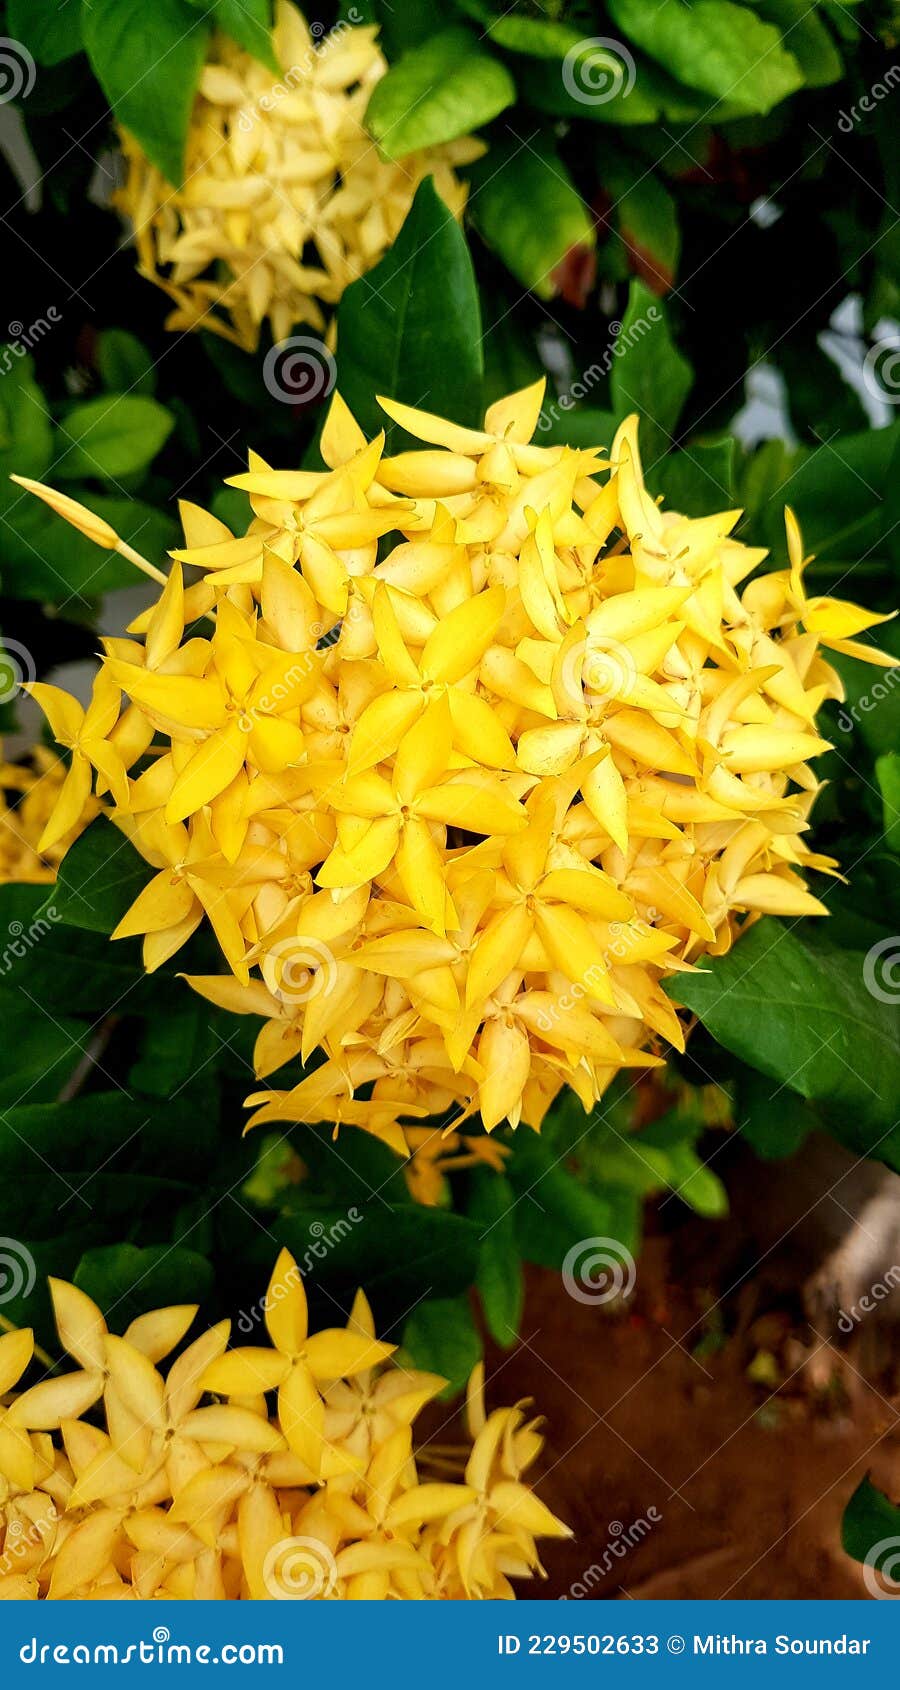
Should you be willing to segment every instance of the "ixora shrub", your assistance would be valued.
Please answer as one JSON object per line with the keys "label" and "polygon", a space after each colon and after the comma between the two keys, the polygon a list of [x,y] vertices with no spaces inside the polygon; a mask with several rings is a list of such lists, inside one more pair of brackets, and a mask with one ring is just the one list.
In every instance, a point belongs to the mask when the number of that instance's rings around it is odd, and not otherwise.
{"label": "ixora shrub", "polygon": [[[347,1326],[309,1333],[306,1297],[296,1262],[281,1252],[262,1309],[270,1345],[229,1349],[227,1319],[186,1345],[163,1376],[158,1365],[180,1345],[198,1312],[195,1304],[149,1310],[116,1337],[96,1304],[74,1285],[53,1280],[51,1290],[60,1343],[78,1369],[24,1383],[34,1356],[33,1334],[26,1328],[0,1337],[0,1458],[0,1599],[235,1599],[495,1599],[515,1596],[510,1581],[542,1571],[534,1539],[570,1535],[523,1481],[544,1440],[519,1407],[486,1412],[480,1368],[469,1381],[466,1423],[472,1450],[448,1457],[446,1446],[413,1450],[413,1424],[445,1382],[439,1377],[394,1366],[391,1345],[377,1341],[366,1297],[358,1292]],[[269,1414],[266,1394],[277,1392],[277,1412]]]}
{"label": "ixora shrub", "polygon": [[[609,460],[601,451],[533,445],[543,383],[492,405],[479,431],[382,399],[387,416],[425,446],[385,457],[383,435],[368,443],[339,397],[321,435],[324,471],[274,470],[256,457],[231,484],[249,496],[253,520],[238,536],[202,509],[183,507],[184,537],[157,603],[132,624],[133,639],[108,639],[88,710],[45,682],[30,686],[72,763],[40,844],[51,849],[78,824],[92,790],[152,870],[112,937],[142,936],[145,968],[157,970],[207,921],[228,969],[187,978],[217,1008],[263,1018],[253,1057],[261,1081],[300,1058],[308,1069],[295,1084],[253,1093],[250,1126],[279,1122],[359,1126],[404,1156],[411,1149],[404,1124],[433,1116],[537,1128],[565,1084],[589,1111],[622,1068],[658,1065],[664,1041],[683,1049],[679,981],[709,954],[721,956],[759,916],[823,913],[803,874],[836,868],[803,838],[819,783],[808,762],[827,747],[815,729],[816,710],[842,688],[822,649],[891,664],[857,635],[885,619],[838,599],[806,594],[801,537],[788,511],[789,569],[756,574],[766,555],[731,538],[738,511],[693,520],[660,507],[644,489],[634,417],[617,430]],[[117,540],[70,501],[31,483],[47,502],[107,547]]]}
{"label": "ixora shrub", "polygon": [[388,68],[372,29],[341,25],[320,44],[295,6],[279,0],[271,49],[281,73],[273,83],[272,70],[223,34],[213,36],[191,115],[182,187],[175,190],[128,132],[121,132],[128,177],[116,199],[133,226],[141,270],[168,292],[177,306],[166,321],[170,330],[204,327],[255,350],[262,321],[269,317],[274,340],[283,340],[301,322],[324,331],[327,320],[322,308],[335,305],[348,284],[373,266],[398,235],[419,183],[428,174],[454,214],[461,215],[466,194],[452,167],[473,162],[484,148],[466,138],[384,159],[362,123],[369,96]]}
{"label": "ixora shrub", "polygon": [[[898,257],[889,214],[894,170],[890,93],[896,83],[890,11],[870,0],[800,9],[778,1],[570,0],[493,6],[488,0],[374,0],[310,7],[308,28],[293,8],[266,0],[174,0],[146,9],[131,0],[69,0],[62,14],[46,0],[7,0],[4,29],[26,56],[19,84],[23,116],[46,183],[36,280],[71,274],[71,218],[107,255],[93,289],[114,321],[153,338],[160,326],[159,299],[130,283],[133,260],[110,216],[96,208],[96,161],[108,171],[109,112],[125,146],[125,201],[138,226],[143,265],[177,290],[176,317],[252,341],[267,312],[279,337],[291,315],[308,324],[356,266],[366,268],[408,191],[409,159],[458,157],[468,191],[466,220],[503,387],[522,381],[559,325],[558,355],[572,354],[566,389],[598,365],[598,349],[623,319],[629,280],[672,298],[678,339],[698,372],[692,419],[728,428],[747,372],[762,350],[787,380],[786,401],[797,438],[807,441],[866,426],[860,402],[819,340],[848,292],[856,296],[861,330],[879,345],[879,323],[897,312]],[[19,203],[9,211],[15,233],[35,248],[35,222]],[[224,382],[241,381],[222,345],[212,357]],[[458,207],[463,191],[442,163],[441,181]],[[353,187],[334,190],[335,170],[350,168]],[[271,256],[262,256],[256,214],[269,232]],[[872,390],[893,390],[888,359]],[[594,377],[590,403],[605,407],[608,396]],[[60,148],[60,125],[83,144]],[[476,160],[469,138],[477,133],[488,150]],[[63,333],[75,339],[74,313],[67,308]],[[8,320],[22,317],[13,297]]]}

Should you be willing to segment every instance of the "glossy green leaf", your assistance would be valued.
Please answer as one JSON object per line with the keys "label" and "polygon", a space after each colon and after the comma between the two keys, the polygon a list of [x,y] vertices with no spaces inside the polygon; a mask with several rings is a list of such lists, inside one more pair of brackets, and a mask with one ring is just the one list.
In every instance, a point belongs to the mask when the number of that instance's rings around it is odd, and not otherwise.
{"label": "glossy green leaf", "polygon": [[442,31],[404,55],[375,86],[366,111],[365,123],[387,157],[397,159],[425,147],[443,144],[484,126],[515,100],[515,86],[505,65],[482,46],[475,34],[461,26]]}
{"label": "glossy green leaf", "polygon": [[816,1111],[795,1093],[775,1083],[757,1070],[741,1064],[736,1078],[734,1116],[736,1126],[758,1156],[765,1160],[778,1160],[794,1155],[800,1148],[808,1135],[822,1125]]}
{"label": "glossy green leaf", "polygon": [[883,802],[885,840],[891,850],[900,855],[900,752],[894,751],[884,755],[877,760],[875,770]]}
{"label": "glossy green leaf", "polygon": [[54,476],[58,481],[91,476],[114,481],[143,471],[161,450],[173,427],[172,414],[152,398],[135,394],[115,394],[86,401],[70,410],[61,425],[65,447],[54,466]]}
{"label": "glossy green leaf", "polygon": [[825,1109],[843,1143],[900,1167],[900,1135],[896,1123],[896,1102],[900,1092],[900,1002],[890,990],[879,989],[878,957],[835,949],[822,940],[811,941],[804,927],[788,927],[773,918],[764,918],[723,957],[704,959],[703,971],[666,982],[667,995],[695,1012],[714,1037],[743,1061]]}
{"label": "glossy green leaf", "polygon": [[152,396],[155,389],[155,373],[150,354],[136,336],[121,328],[111,328],[100,332],[97,343],[97,363],[104,386],[112,393],[121,394],[136,393]]}
{"label": "glossy green leaf", "polygon": [[680,255],[681,239],[675,200],[656,173],[648,170],[645,163],[611,151],[601,161],[603,186],[613,203],[608,218],[614,222],[624,250],[629,270],[640,277],[654,294],[662,295],[670,290],[675,280]]}
{"label": "glossy green leaf", "polygon": [[213,0],[211,8],[216,26],[247,50],[250,54],[278,75],[280,69],[272,44],[272,0]]}
{"label": "glossy green leaf", "polygon": [[808,5],[807,0],[757,0],[756,10],[762,17],[775,23],[782,32],[786,44],[800,66],[807,87],[816,88],[830,85],[841,78],[844,62],[831,34],[816,10]]}
{"label": "glossy green leaf", "polygon": [[[86,611],[102,593],[136,583],[136,566],[116,553],[98,547],[32,496],[9,483],[0,482],[0,539],[4,585],[8,595]],[[164,559],[167,548],[177,543],[175,524],[168,515],[138,500],[74,488],[70,491],[106,520],[135,548],[154,560]]]}
{"label": "glossy green leaf", "polygon": [[199,1254],[181,1246],[163,1244],[141,1248],[131,1243],[119,1243],[89,1250],[82,1255],[74,1275],[74,1283],[99,1305],[112,1331],[120,1332],[139,1315],[163,1306],[203,1301],[213,1289],[213,1271],[209,1261]]}
{"label": "glossy green leaf", "polygon": [[631,283],[627,309],[615,344],[610,377],[610,391],[616,419],[620,422],[633,411],[640,416],[639,443],[645,469],[650,473],[670,448],[684,404],[693,382],[693,370],[672,339],[665,307],[641,281]]}
{"label": "glossy green leaf", "polygon": [[667,507],[693,517],[699,517],[734,507],[734,479],[736,442],[729,436],[719,441],[703,442],[688,442],[683,449],[670,453],[657,468],[653,481],[654,489],[663,493]]}
{"label": "glossy green leaf", "polygon": [[103,816],[98,816],[68,851],[64,858],[50,899],[59,919],[74,927],[109,936],[154,873],[126,837]]}
{"label": "glossy green leaf", "polygon": [[487,245],[495,251],[518,280],[541,298],[550,299],[558,289],[552,273],[573,248],[593,249],[596,237],[591,216],[550,139],[544,135],[524,140],[511,137],[497,143],[473,173],[473,189],[469,209],[470,218]]}
{"label": "glossy green leaf", "polygon": [[81,0],[8,0],[5,20],[8,37],[22,44],[40,65],[55,66],[81,51]]}
{"label": "glossy green leaf", "polygon": [[524,1281],[515,1230],[514,1210],[516,1198],[513,1188],[504,1176],[488,1168],[480,1168],[473,1173],[467,1213],[479,1226],[479,1256],[476,1282],[490,1335],[504,1347],[510,1347],[517,1340],[524,1302]]}
{"label": "glossy green leaf", "polygon": [[465,1295],[453,1299],[437,1298],[421,1303],[405,1322],[402,1339],[403,1358],[412,1367],[441,1375],[448,1381],[444,1396],[451,1397],[463,1391],[473,1369],[482,1358],[482,1344],[475,1325],[469,1300]]}
{"label": "glossy green leaf", "polygon": [[844,1514],[842,1524],[842,1547],[854,1560],[872,1565],[877,1573],[884,1560],[885,1595],[897,1595],[897,1550],[900,1543],[900,1507],[865,1477],[853,1493]]}
{"label": "glossy green leaf", "polygon": [[543,59],[562,60],[570,50],[583,40],[583,33],[572,26],[554,19],[525,15],[511,9],[504,10],[493,7],[484,0],[459,0],[460,8],[482,25],[489,38],[508,50]]}
{"label": "glossy green leaf", "polygon": [[84,44],[96,76],[118,121],[134,134],[150,158],[173,186],[181,183],[184,169],[184,151],[190,116],[206,52],[209,33],[208,18],[183,0],[117,0],[94,0],[83,8]]}
{"label": "glossy green leaf", "polygon": [[803,76],[797,61],[783,43],[778,28],[732,0],[638,0],[608,0],[611,18],[630,40],[662,65],[670,75],[716,99],[725,99],[743,113],[766,113],[802,85]]}
{"label": "glossy green leaf", "polygon": [[34,377],[34,364],[18,343],[0,348],[0,504],[8,499],[24,503],[29,497],[20,490],[8,486],[8,476],[14,473],[40,480],[51,464],[54,446],[53,426],[44,396]]}
{"label": "glossy green leaf", "polygon": [[472,264],[462,231],[428,179],[421,184],[396,242],[373,270],[350,286],[344,294],[338,314],[339,384],[342,395],[368,434],[386,428],[388,452],[396,450],[399,432],[376,404],[376,395],[385,395],[470,425],[479,422],[483,365],[479,303]]}

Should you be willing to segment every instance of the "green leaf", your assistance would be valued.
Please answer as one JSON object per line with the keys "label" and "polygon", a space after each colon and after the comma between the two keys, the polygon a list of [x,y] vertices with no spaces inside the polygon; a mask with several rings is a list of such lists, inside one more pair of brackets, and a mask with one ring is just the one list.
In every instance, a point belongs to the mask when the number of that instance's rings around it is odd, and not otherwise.
{"label": "green leaf", "polygon": [[81,1059],[87,1030],[86,1025],[71,1017],[56,1015],[51,1019],[37,1012],[25,993],[16,991],[15,980],[16,957],[9,939],[4,935],[6,949],[0,952],[0,1014],[9,1055],[0,1079],[0,1110],[10,1109],[21,1103],[36,1104],[50,1101],[57,1097]]}
{"label": "green leaf", "polygon": [[[519,1252],[527,1260],[558,1271],[571,1248],[584,1239],[613,1238],[629,1251],[637,1249],[641,1205],[638,1193],[609,1185],[599,1191],[585,1184],[568,1171],[557,1148],[531,1134],[527,1140],[516,1141],[505,1171],[517,1197],[514,1218]],[[588,1130],[587,1117],[583,1117],[584,1131]]]}
{"label": "green leaf", "polygon": [[212,1037],[210,1006],[179,981],[180,992],[173,1000],[170,1014],[152,1014],[142,1022],[139,1057],[130,1070],[127,1083],[143,1094],[167,1098],[185,1086],[194,1075],[201,1073],[214,1077],[211,1060],[217,1048]]}
{"label": "green leaf", "polygon": [[179,1246],[157,1245],[140,1248],[128,1242],[88,1250],[82,1255],[74,1275],[74,1283],[99,1305],[113,1331],[121,1331],[136,1317],[159,1307],[188,1302],[202,1302],[213,1290],[213,1270],[208,1260],[198,1253]]}
{"label": "green leaf", "polygon": [[99,333],[97,345],[97,363],[104,386],[113,393],[122,394],[134,392],[151,396],[155,389],[155,373],[150,354],[137,337],[124,329],[110,328]]}
{"label": "green leaf", "polygon": [[640,418],[639,440],[643,462],[649,473],[662,459],[670,448],[684,403],[693,383],[693,369],[678,350],[670,334],[665,308],[642,282],[636,280],[631,284],[627,309],[616,341],[610,379],[610,389],[614,412],[619,422],[636,410]]}
{"label": "green leaf", "polygon": [[719,441],[689,443],[681,450],[670,453],[657,467],[653,481],[655,490],[662,492],[669,509],[694,517],[709,515],[732,506],[734,499],[734,470],[737,444],[733,437],[728,436]]}
{"label": "green leaf", "polygon": [[879,645],[896,656],[896,665],[890,669],[873,668],[869,663],[837,653],[829,653],[829,659],[838,670],[845,689],[845,701],[837,716],[838,727],[845,733],[854,728],[866,749],[875,756],[891,752],[900,746],[900,625],[894,622],[873,630]]}
{"label": "green leaf", "polygon": [[474,1322],[468,1297],[461,1296],[453,1299],[431,1299],[420,1304],[406,1320],[403,1330],[402,1347],[404,1356],[412,1367],[441,1375],[447,1380],[447,1387],[441,1396],[452,1397],[464,1390],[471,1372],[482,1358],[482,1344]]}
{"label": "green leaf", "polygon": [[34,362],[16,346],[5,346],[0,353],[0,484],[0,499],[10,498],[22,503],[29,498],[22,490],[8,485],[8,476],[13,473],[41,480],[53,458],[53,427],[44,396],[34,377]]}
{"label": "green leaf", "polygon": [[548,398],[545,402],[536,443],[547,446],[561,444],[586,449],[602,446],[609,449],[618,425],[613,413],[593,406],[571,407],[561,401],[569,396],[564,395],[558,400]]}
{"label": "green leaf", "polygon": [[479,424],[483,368],[480,309],[472,264],[462,231],[428,178],[420,185],[398,238],[379,264],[345,291],[338,314],[339,371],[340,391],[368,435],[386,427],[388,453],[398,449],[398,431],[375,403],[378,394],[431,410],[463,424]]}
{"label": "green leaf", "polygon": [[[886,521],[881,501],[889,492],[900,457],[900,423],[887,428],[843,435],[823,446],[799,452],[790,467],[790,484],[786,496],[799,520],[806,548],[816,554],[811,580],[815,580],[825,563],[858,565],[858,560],[879,545]],[[782,499],[776,498],[765,513],[761,538],[772,550],[776,561],[787,561]]]}
{"label": "green leaf", "polygon": [[72,928],[58,919],[52,897],[48,899],[46,886],[0,884],[0,932],[16,933],[15,951],[10,946],[9,987],[26,996],[40,1022],[83,1012],[103,1016],[125,1003],[131,1012],[149,1004],[169,983],[157,983],[141,974],[137,941],[128,940],[112,947],[105,937]]}
{"label": "green leaf", "polygon": [[825,24],[806,0],[757,0],[755,10],[763,17],[775,23],[781,31],[803,74],[806,85],[813,88],[831,85],[842,77],[843,69],[841,56]]}
{"label": "green leaf", "polygon": [[[65,606],[73,597],[88,606],[90,600],[116,588],[134,584],[138,577],[134,565],[116,553],[100,548],[50,511],[48,507],[12,484],[0,482],[0,542],[6,591],[16,597]],[[167,549],[176,543],[176,525],[167,515],[138,500],[96,494],[73,487],[72,492],[104,518],[136,549],[155,558],[164,558]]]}
{"label": "green leaf", "polygon": [[512,137],[497,143],[472,174],[473,190],[469,205],[469,217],[488,246],[493,249],[522,284],[542,298],[551,299],[557,290],[552,273],[573,247],[594,248],[596,241],[593,220],[550,139],[541,135],[524,142]]}
{"label": "green leaf", "polygon": [[513,1212],[516,1200],[514,1189],[504,1176],[487,1168],[480,1168],[473,1173],[467,1211],[471,1219],[477,1222],[480,1230],[478,1271],[476,1281],[489,1331],[497,1343],[507,1348],[514,1344],[518,1336],[524,1301],[524,1280],[516,1238]]}
{"label": "green leaf", "polygon": [[[407,1202],[386,1201],[370,1187],[365,1198],[354,1195],[348,1205],[299,1203],[269,1219],[263,1232],[256,1218],[229,1205],[223,1216],[226,1249],[236,1260],[252,1262],[265,1275],[271,1273],[274,1244],[288,1247],[311,1284],[321,1282],[352,1294],[362,1284],[373,1299],[387,1299],[407,1310],[417,1298],[455,1295],[473,1284],[478,1266],[478,1228],[466,1216]],[[313,1136],[324,1137],[311,1129],[292,1137],[300,1156]],[[324,1243],[326,1233],[336,1239],[332,1248]]]}
{"label": "green leaf", "polygon": [[78,405],[67,414],[61,427],[70,445],[54,466],[55,479],[71,479],[86,476],[115,481],[144,470],[162,448],[173,427],[171,412],[147,396],[114,394],[95,398]]}
{"label": "green leaf", "polygon": [[507,50],[543,59],[562,60],[571,49],[578,46],[583,39],[582,32],[566,24],[550,19],[526,16],[508,10],[499,15],[483,0],[459,0],[461,9],[482,24],[489,37]]}
{"label": "green leaf", "polygon": [[[900,1507],[879,1490],[865,1477],[851,1496],[844,1514],[842,1524],[842,1546],[845,1552],[858,1562],[867,1563],[877,1547],[887,1551],[885,1573],[888,1583],[894,1587],[888,1593],[896,1595],[896,1553],[900,1536]],[[893,1571],[894,1577],[887,1577]]]}
{"label": "green leaf", "polygon": [[633,160],[611,150],[601,157],[601,179],[614,204],[615,218],[630,270],[639,276],[655,294],[662,295],[673,286],[680,256],[680,233],[675,201],[658,176],[647,169],[645,160]]}
{"label": "green leaf", "polygon": [[[64,1231],[61,1224],[53,1238],[43,1240],[21,1237],[22,1228],[18,1227],[9,1234],[15,1241],[14,1256],[9,1265],[14,1269],[4,1292],[3,1315],[12,1325],[33,1327],[37,1341],[52,1355],[60,1354],[60,1346],[47,1283],[49,1275],[71,1280],[83,1251],[102,1237],[102,1231],[94,1221],[76,1223],[72,1216]],[[19,1260],[19,1271],[15,1271],[14,1258]]]}
{"label": "green leaf", "polygon": [[22,44],[40,65],[51,66],[61,63],[81,50],[81,0],[8,0],[6,11],[6,27],[9,37]]}
{"label": "green leaf", "polygon": [[107,935],[111,933],[154,873],[127,838],[103,816],[98,816],[67,852],[61,863],[56,884],[49,898],[59,919],[74,927]]}
{"label": "green leaf", "polygon": [[272,44],[272,9],[271,0],[213,0],[212,11],[216,26],[277,75],[281,72]]}
{"label": "green leaf", "polygon": [[365,122],[386,158],[398,159],[418,149],[444,144],[491,121],[515,100],[515,86],[505,66],[482,46],[467,28],[457,27],[442,31],[405,54],[376,85],[367,106]]}
{"label": "green leaf", "polygon": [[875,771],[883,801],[885,839],[890,849],[900,855],[900,753],[893,751],[878,758],[875,767]]}
{"label": "green leaf", "polygon": [[778,1160],[794,1155],[810,1133],[822,1125],[814,1109],[791,1091],[774,1087],[771,1081],[754,1069],[741,1064],[737,1078],[734,1115],[736,1126],[758,1156],[764,1160]]}
{"label": "green leaf", "polygon": [[836,1135],[853,1148],[900,1167],[900,1134],[896,1130],[896,1101],[900,1093],[900,1003],[867,988],[873,962],[862,953],[832,949],[822,938],[811,943],[804,929],[788,928],[767,917],[746,933],[726,956],[704,959],[703,972],[665,982],[668,995],[695,1012],[714,1037],[741,1060],[825,1109]]}
{"label": "green leaf", "polygon": [[659,0],[609,0],[609,13],[628,38],[655,59],[675,78],[718,99],[725,99],[741,113],[766,113],[803,84],[803,76],[796,59],[784,46],[779,29],[734,0]]}
{"label": "green leaf", "polygon": [[93,0],[83,10],[84,44],[96,76],[118,121],[131,131],[168,181],[177,187],[183,179],[185,145],[191,112],[205,58],[209,32],[206,18],[183,0],[113,0]]}

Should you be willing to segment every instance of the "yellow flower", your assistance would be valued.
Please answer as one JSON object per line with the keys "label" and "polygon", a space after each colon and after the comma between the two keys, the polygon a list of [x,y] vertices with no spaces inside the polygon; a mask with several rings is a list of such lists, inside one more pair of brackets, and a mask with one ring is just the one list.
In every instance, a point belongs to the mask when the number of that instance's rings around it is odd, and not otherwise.
{"label": "yellow flower", "polygon": [[[292,1256],[282,1250],[264,1301],[265,1319],[273,1344],[226,1351],[229,1322],[223,1321],[182,1349],[163,1377],[158,1364],[181,1342],[197,1311],[193,1306],[165,1308],[138,1317],[121,1338],[109,1333],[102,1313],[80,1289],[55,1279],[50,1284],[61,1344],[79,1365],[14,1394],[35,1353],[30,1330],[0,1335],[0,1472],[0,1599],[191,1599],[512,1597],[510,1579],[540,1570],[534,1535],[558,1536],[566,1530],[534,1497],[521,1475],[540,1450],[541,1438],[517,1410],[499,1411],[482,1426],[474,1423],[471,1405],[481,1394],[480,1370],[470,1389],[471,1459],[456,1481],[436,1484],[420,1480],[412,1432],[421,1410],[446,1384],[439,1376],[402,1369],[391,1362],[392,1347],[377,1340],[369,1302],[358,1292],[347,1326],[309,1335],[302,1279]],[[85,1417],[102,1395],[105,1426]]]}
{"label": "yellow flower", "polygon": [[[543,391],[540,383],[493,405],[479,431],[384,400],[384,409],[425,447],[385,460],[383,435],[368,443],[341,399],[335,398],[321,437],[325,471],[277,471],[254,456],[236,483],[251,497],[253,520],[242,536],[190,505],[182,510],[186,538],[159,602],[107,647],[88,716],[54,689],[35,689],[72,756],[80,799],[93,765],[115,821],[157,872],[116,931],[145,934],[145,965],[156,967],[205,919],[217,935],[226,971],[190,983],[219,1007],[264,1018],[254,1057],[260,1081],[299,1057],[305,1072],[251,1095],[251,1126],[278,1121],[361,1127],[412,1160],[410,1187],[422,1201],[440,1201],[444,1168],[469,1164],[473,1142],[434,1141],[424,1120],[539,1126],[560,1087],[570,1085],[588,1111],[621,1068],[658,1066],[666,1044],[683,1049],[685,1028],[662,983],[709,954],[722,954],[758,916],[824,913],[804,877],[837,868],[805,843],[818,783],[811,761],[826,747],[814,728],[820,705],[842,693],[823,646],[885,660],[858,636],[884,619],[841,601],[806,596],[801,538],[787,512],[789,569],[765,573],[764,554],[732,538],[739,511],[692,520],[655,503],[643,482],[635,417],[621,424],[609,454],[532,443]],[[292,1451],[313,1463],[323,1436],[314,1393],[317,1375],[298,1336],[284,1402]],[[47,832],[61,837],[73,814],[65,789]],[[198,613],[215,621],[209,638],[184,633]],[[204,574],[186,591],[181,563]]]}
{"label": "yellow flower", "polygon": [[397,235],[419,184],[428,173],[454,215],[461,216],[466,194],[452,167],[472,162],[484,148],[470,137],[394,161],[383,160],[362,122],[371,91],[388,69],[372,28],[338,24],[328,37],[316,41],[296,6],[278,0],[272,46],[281,71],[278,77],[226,36],[214,35],[190,121],[184,185],[172,189],[127,131],[120,134],[128,172],[117,202],[134,227],[140,269],[176,302],[166,326],[178,330],[206,327],[250,351],[256,347],[262,322],[268,317],[275,342],[284,339],[299,322],[321,331],[347,285],[373,266]]}
{"label": "yellow flower", "polygon": [[[44,746],[34,746],[22,762],[0,763],[0,882],[51,883],[55,881],[59,862],[69,847],[102,808],[96,798],[89,794],[72,826],[48,846],[41,846],[50,816],[56,809],[67,774],[66,765]],[[7,795],[18,795],[11,804]]]}
{"label": "yellow flower", "polygon": [[352,1377],[387,1359],[394,1349],[359,1331],[332,1329],[309,1336],[306,1299],[302,1278],[292,1257],[284,1249],[279,1256],[267,1295],[265,1322],[275,1350],[247,1348],[235,1350],[207,1370],[206,1387],[223,1395],[245,1397],[278,1388],[278,1418],[291,1449],[317,1477],[323,1461],[324,1412],[317,1382]]}

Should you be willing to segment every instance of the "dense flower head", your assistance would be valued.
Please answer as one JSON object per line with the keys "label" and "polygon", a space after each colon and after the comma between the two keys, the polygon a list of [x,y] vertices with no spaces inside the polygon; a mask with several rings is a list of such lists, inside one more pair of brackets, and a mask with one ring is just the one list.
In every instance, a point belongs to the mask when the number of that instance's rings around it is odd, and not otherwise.
{"label": "dense flower head", "polygon": [[72,842],[102,807],[90,793],[90,776],[88,780],[88,795],[80,813],[67,833],[46,849],[40,849],[42,836],[57,803],[68,772],[62,760],[46,747],[34,746],[20,761],[0,761],[0,883],[12,882],[42,884],[55,882],[59,862]]}
{"label": "dense flower head", "polygon": [[[789,568],[759,573],[766,554],[732,538],[739,511],[692,519],[661,508],[644,487],[634,417],[620,426],[609,453],[532,444],[544,390],[541,383],[493,404],[477,430],[383,399],[385,413],[425,447],[385,457],[383,435],[369,443],[338,396],[322,431],[323,471],[273,470],[256,455],[232,483],[248,495],[254,516],[241,536],[194,505],[182,505],[185,540],[157,603],[106,648],[87,712],[53,686],[31,688],[74,762],[42,843],[49,848],[72,827],[90,766],[113,819],[155,871],[115,933],[141,936],[148,970],[175,956],[202,921],[213,927],[227,970],[190,983],[216,1005],[261,1018],[251,1125],[279,1121],[360,1125],[404,1154],[425,1149],[428,1116],[453,1129],[539,1123],[564,1083],[589,1110],[619,1069],[658,1065],[665,1043],[683,1048],[683,1025],[662,981],[719,953],[758,915],[822,913],[804,873],[835,868],[805,842],[818,782],[809,761],[826,747],[814,724],[821,702],[842,692],[823,647],[881,660],[857,635],[882,619],[849,603],[806,593],[801,535],[788,512]],[[269,1078],[299,1056],[304,1077],[277,1090]]]}
{"label": "dense flower head", "polygon": [[137,1317],[120,1337],[110,1332],[101,1310],[81,1289],[60,1280],[49,1281],[60,1342],[77,1367],[25,1382],[35,1354],[31,1330],[13,1330],[0,1337],[0,1599],[106,1599],[495,1599],[515,1596],[510,1580],[542,1573],[535,1539],[570,1535],[523,1479],[544,1442],[523,1404],[486,1413],[480,1365],[469,1380],[466,1443],[414,1446],[414,1423],[447,1383],[439,1376],[399,1366],[390,1345],[377,1340],[367,1299],[358,1292],[348,1324],[310,1334],[302,1276],[289,1252],[281,1251],[261,1311],[265,1324],[258,1343],[228,1350],[230,1323],[226,1319],[180,1349],[197,1313],[196,1304],[161,1308]]}
{"label": "dense flower head", "polygon": [[121,133],[127,175],[116,200],[133,224],[141,270],[176,302],[167,326],[172,329],[208,328],[252,351],[266,317],[278,342],[304,322],[321,332],[346,286],[373,266],[398,234],[419,183],[430,173],[449,208],[459,217],[466,193],[453,168],[478,158],[483,144],[469,137],[393,160],[384,159],[362,122],[372,89],[389,68],[376,42],[377,28],[339,23],[327,37],[315,38],[297,7],[279,0],[272,43],[280,77],[223,34],[214,34],[189,126],[184,185],[173,188],[126,130]]}

